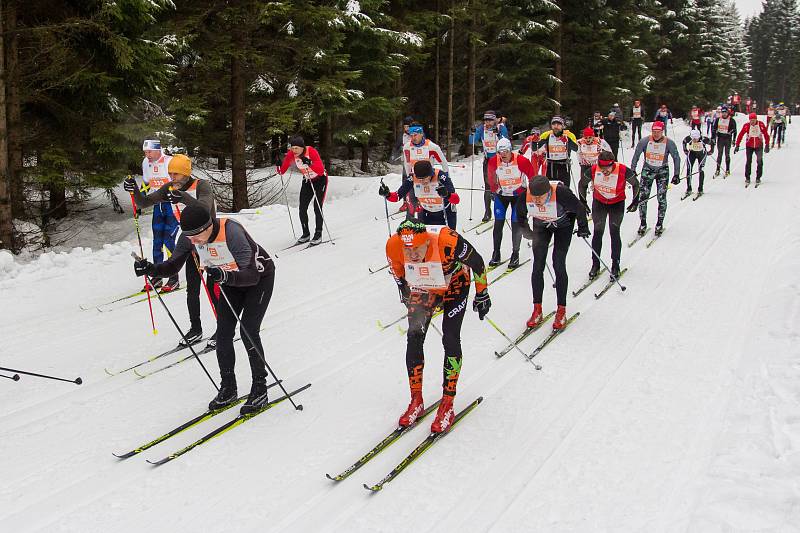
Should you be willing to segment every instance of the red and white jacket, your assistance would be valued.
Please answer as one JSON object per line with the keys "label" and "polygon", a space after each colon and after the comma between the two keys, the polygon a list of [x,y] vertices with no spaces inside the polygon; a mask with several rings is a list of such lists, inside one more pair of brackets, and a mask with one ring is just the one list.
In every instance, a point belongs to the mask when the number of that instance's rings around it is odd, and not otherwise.
{"label": "red and white jacket", "polygon": [[[326,175],[324,165],[318,152],[314,147],[307,146],[304,151],[300,156],[296,156],[291,150],[288,150],[281,165],[277,171],[282,175],[294,164],[305,179],[313,180],[321,176]],[[301,158],[304,156],[311,160],[311,165],[305,165]]]}
{"label": "red and white jacket", "polygon": [[500,155],[496,154],[494,157],[490,158],[487,164],[487,178],[491,192],[505,196],[515,196],[524,191],[528,184],[528,180],[532,179],[536,175],[533,165],[526,157],[518,154],[513,154],[512,159],[509,163],[503,162]]}
{"label": "red and white jacket", "polygon": [[763,122],[759,120],[757,124],[758,128],[751,133],[751,124],[748,120],[742,127],[737,137],[736,144],[736,148],[739,148],[742,139],[746,134],[747,136],[745,147],[757,148],[769,145],[770,139],[767,128]]}

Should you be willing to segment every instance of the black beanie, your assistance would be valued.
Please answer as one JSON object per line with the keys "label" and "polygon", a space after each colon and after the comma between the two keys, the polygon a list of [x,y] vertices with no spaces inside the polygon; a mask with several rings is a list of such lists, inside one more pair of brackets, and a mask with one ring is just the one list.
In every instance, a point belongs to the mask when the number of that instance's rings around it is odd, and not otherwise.
{"label": "black beanie", "polygon": [[212,218],[210,214],[204,207],[197,205],[184,207],[180,215],[180,223],[181,229],[184,235],[189,236],[197,235],[212,225]]}
{"label": "black beanie", "polygon": [[431,164],[428,160],[416,161],[413,168],[414,175],[419,178],[423,178],[433,176],[434,172]]}
{"label": "black beanie", "polygon": [[529,188],[532,195],[535,196],[540,196],[547,193],[551,190],[551,186],[549,181],[546,176],[539,175],[534,177],[530,182]]}
{"label": "black beanie", "polygon": [[292,146],[305,147],[306,145],[304,140],[302,136],[300,135],[296,135],[292,137],[291,137],[289,145]]}

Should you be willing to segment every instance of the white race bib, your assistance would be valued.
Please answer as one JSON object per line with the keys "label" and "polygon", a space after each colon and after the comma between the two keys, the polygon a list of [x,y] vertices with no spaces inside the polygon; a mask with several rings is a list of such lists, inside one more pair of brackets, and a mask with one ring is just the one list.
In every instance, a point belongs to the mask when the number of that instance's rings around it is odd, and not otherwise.
{"label": "white race bib", "polygon": [[645,161],[652,167],[659,167],[663,166],[665,160],[667,144],[666,139],[661,142],[655,142],[650,140],[645,151]]}

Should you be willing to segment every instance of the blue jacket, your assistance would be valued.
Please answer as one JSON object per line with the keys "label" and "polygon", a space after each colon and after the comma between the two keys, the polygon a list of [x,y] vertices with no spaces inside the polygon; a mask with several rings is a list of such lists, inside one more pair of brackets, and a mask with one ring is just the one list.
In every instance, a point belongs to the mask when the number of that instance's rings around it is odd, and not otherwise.
{"label": "blue jacket", "polygon": [[[473,137],[473,144],[482,144],[484,137],[484,132],[485,128],[482,124],[481,126],[477,128],[474,136]],[[494,126],[498,134],[499,138],[505,138],[509,139],[508,131],[504,124]],[[485,156],[487,159],[495,156],[496,152],[485,152]]]}

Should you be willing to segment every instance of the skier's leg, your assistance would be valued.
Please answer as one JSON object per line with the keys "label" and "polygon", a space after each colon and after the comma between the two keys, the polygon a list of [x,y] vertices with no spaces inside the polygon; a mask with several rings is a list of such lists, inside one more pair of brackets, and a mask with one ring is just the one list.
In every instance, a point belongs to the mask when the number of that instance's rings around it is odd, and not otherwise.
{"label": "skier's leg", "polygon": [[756,181],[760,181],[762,176],[763,170],[763,158],[764,148],[760,147],[755,150],[756,158]]}
{"label": "skier's leg", "polygon": [[604,234],[606,226],[606,222],[608,211],[606,205],[594,198],[592,205],[592,220],[593,224],[592,247],[595,253],[592,256],[592,268],[600,268],[600,263],[597,257],[601,255]]}
{"label": "skier's leg", "polygon": [[318,236],[322,235],[324,223],[322,209],[326,194],[328,183],[328,178],[326,175],[317,177],[314,181],[311,182],[315,197],[314,205],[315,219],[315,235]]}
{"label": "skier's leg", "polygon": [[467,307],[467,301],[470,289],[469,276],[459,274],[453,279],[444,298],[442,332],[443,336],[442,341],[444,349],[443,382],[443,394],[452,396],[456,395],[456,387],[460,372],[462,359],[462,351],[460,334],[463,320]]}
{"label": "skier's leg", "polygon": [[199,297],[200,293],[201,281],[194,259],[190,257],[186,262],[185,266],[186,288],[187,292],[186,296],[187,308],[190,321],[190,329],[194,331],[202,331],[202,325],[200,315],[200,301]]}
{"label": "skier's leg", "polygon": [[534,304],[541,304],[544,287],[544,271],[546,267],[547,252],[552,234],[552,230],[534,225],[533,229],[534,237],[532,241],[533,261],[531,280]]}
{"label": "skier's leg", "polygon": [[662,225],[666,214],[667,206],[667,192],[669,181],[668,173],[666,168],[663,168],[657,176],[656,178],[658,207],[658,215],[657,224]]}
{"label": "skier's leg", "polygon": [[574,218],[573,223],[567,226],[560,228],[554,230],[554,244],[552,256],[556,287],[557,299],[557,304],[565,307],[568,287],[568,276],[566,264],[566,259],[571,241],[574,224]]}
{"label": "skier's leg", "polygon": [[619,265],[621,254],[622,245],[621,234],[621,225],[625,212],[625,203],[624,200],[608,207],[609,229],[611,240],[611,252],[612,264]]}
{"label": "skier's leg", "polygon": [[495,220],[493,230],[493,253],[499,257],[500,254],[504,228],[507,208],[508,203],[504,199],[502,195],[498,194],[494,196],[494,216]]}
{"label": "skier's leg", "polygon": [[157,203],[153,205],[152,221],[153,245],[153,263],[158,264],[164,261],[163,247],[164,241],[164,235],[166,228],[166,222],[165,217],[161,209],[161,204]]}
{"label": "skier's leg", "polygon": [[488,178],[488,158],[484,157],[483,159],[483,163],[484,193],[484,204],[485,210],[484,219],[489,220],[491,217],[491,211],[492,193],[489,185]]}
{"label": "skier's leg", "polygon": [[745,175],[746,181],[750,181],[751,172],[752,158],[753,153],[754,149],[750,147],[745,147],[746,154],[745,169]]}
{"label": "skier's leg", "polygon": [[230,379],[235,383],[234,371],[235,367],[235,355],[233,338],[237,322],[236,317],[241,311],[243,303],[243,293],[239,290],[226,289],[226,294],[233,308],[231,308],[227,301],[223,300],[217,308],[217,334],[216,353],[221,376],[223,380]]}
{"label": "skier's leg", "polygon": [[647,200],[650,195],[651,189],[655,176],[654,172],[645,166],[641,173],[641,180],[639,194],[639,211],[641,223],[642,225],[646,225],[647,215]]}
{"label": "skier's leg", "polygon": [[312,200],[314,193],[312,186],[309,181],[303,178],[299,199],[299,216],[302,228],[302,236],[306,237],[310,237],[308,213],[308,207]]}
{"label": "skier's leg", "polygon": [[[257,285],[243,289],[238,289],[245,292],[243,308],[241,315],[241,329],[240,334],[248,355],[252,378],[254,382],[258,380],[265,380],[267,373],[264,362],[258,354],[259,351],[266,358],[260,335],[260,331],[263,320],[272,296],[274,284],[274,272],[261,278]],[[252,337],[253,342],[251,342],[244,330]]]}
{"label": "skier's leg", "polygon": [[412,301],[408,305],[408,323],[407,340],[406,363],[409,383],[412,394],[422,391],[424,360],[424,341],[436,302],[426,297],[428,295],[421,293],[412,293],[411,297]]}

